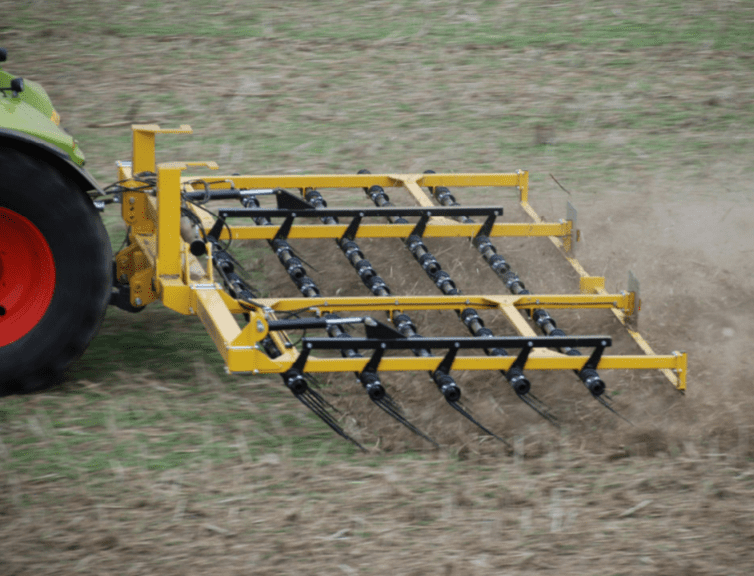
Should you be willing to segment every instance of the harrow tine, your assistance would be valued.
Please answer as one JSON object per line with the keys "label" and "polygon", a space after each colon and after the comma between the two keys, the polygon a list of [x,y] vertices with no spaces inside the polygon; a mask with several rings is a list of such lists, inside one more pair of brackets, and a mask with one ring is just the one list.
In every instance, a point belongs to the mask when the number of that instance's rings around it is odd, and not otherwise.
{"label": "harrow tine", "polygon": [[331,410],[335,412],[340,414],[342,412],[334,406],[327,400],[317,391],[310,388],[309,389],[315,397],[316,402],[319,407],[323,410]]}
{"label": "harrow tine", "polygon": [[451,401],[446,399],[449,405],[452,407],[490,436],[492,436],[504,444],[511,449],[510,443],[494,433],[488,429],[480,423],[467,411],[457,402]]}
{"label": "harrow tine", "polygon": [[561,427],[556,417],[552,415],[545,403],[529,392],[528,394],[519,394],[519,398],[526,404],[551,424],[557,428]]}
{"label": "harrow tine", "polygon": [[[309,384],[315,388],[321,388],[321,382],[316,378],[310,374],[309,374],[304,373],[303,376]],[[331,408],[338,412],[340,412],[337,408],[331,405],[330,406]]]}
{"label": "harrow tine", "polygon": [[614,414],[635,428],[635,425],[628,419],[622,415],[612,407],[610,403],[601,396],[592,394],[595,399],[607,409]]}
{"label": "harrow tine", "polygon": [[364,452],[367,450],[357,441],[348,435],[331,415],[327,411],[322,404],[327,402],[314,390],[309,389],[303,393],[296,395],[300,402],[308,408],[341,437],[351,442]]}
{"label": "harrow tine", "polygon": [[384,397],[378,400],[373,400],[374,403],[389,415],[417,435],[431,443],[438,449],[440,449],[439,444],[420,430],[407,419],[400,408],[390,396],[386,394]]}

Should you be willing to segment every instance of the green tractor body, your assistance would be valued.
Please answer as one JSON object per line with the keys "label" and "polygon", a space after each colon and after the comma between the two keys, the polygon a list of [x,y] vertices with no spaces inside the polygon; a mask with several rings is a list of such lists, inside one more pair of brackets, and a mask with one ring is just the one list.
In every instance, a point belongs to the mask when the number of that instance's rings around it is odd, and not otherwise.
{"label": "green tractor body", "polygon": [[[40,390],[60,381],[67,366],[82,353],[98,329],[110,296],[112,284],[112,256],[108,236],[90,196],[100,191],[99,185],[83,167],[85,159],[73,137],[60,127],[60,117],[43,88],[35,82],[22,80],[0,69],[0,395]],[[6,51],[0,47],[0,63],[6,59]]]}
{"label": "green tractor body", "polygon": [[46,92],[38,83],[27,80],[23,80],[23,89],[20,93],[10,89],[14,76],[0,69],[0,87],[3,91],[0,100],[0,127],[5,131],[13,131],[45,141],[66,153],[71,161],[80,166],[84,166],[85,158],[73,137],[60,127],[60,117]]}

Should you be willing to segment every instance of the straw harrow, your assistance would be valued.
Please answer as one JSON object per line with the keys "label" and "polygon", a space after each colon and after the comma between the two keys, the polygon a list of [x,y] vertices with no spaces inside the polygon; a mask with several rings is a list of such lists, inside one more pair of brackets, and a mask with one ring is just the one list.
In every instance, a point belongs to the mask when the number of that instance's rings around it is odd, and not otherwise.
{"label": "straw harrow", "polygon": [[[431,443],[435,442],[408,420],[397,400],[390,396],[385,378],[388,372],[422,371],[449,405],[487,434],[506,442],[477,420],[461,402],[462,392],[452,373],[463,370],[496,371],[508,382],[516,396],[554,425],[558,420],[532,392],[531,373],[550,370],[572,371],[590,396],[612,411],[599,369],[660,370],[676,389],[685,391],[687,360],[686,353],[656,354],[636,330],[640,306],[638,281],[630,274],[628,291],[608,294],[602,277],[589,276],[573,255],[579,236],[574,208],[568,203],[566,220],[545,223],[529,204],[528,173],[490,174],[373,174],[245,176],[184,176],[188,167],[218,168],[213,162],[155,164],[155,135],[192,132],[189,126],[166,130],[154,125],[134,125],[132,162],[118,162],[119,181],[103,191],[122,206],[122,217],[128,227],[128,245],[115,256],[115,284],[111,303],[134,312],[158,300],[173,311],[199,317],[222,356],[228,373],[278,374],[294,396],[340,435],[358,445],[340,426],[334,408],[316,388],[316,375],[339,372],[353,373],[371,401],[400,423]],[[494,243],[500,238],[547,236],[581,277],[579,294],[532,294]],[[330,238],[365,286],[365,296],[324,295],[290,242]],[[465,294],[429,248],[433,239],[451,237],[467,241],[502,283],[508,294]],[[358,242],[364,238],[380,238],[393,249],[401,243],[437,287],[436,295],[397,295],[372,264]],[[228,249],[236,239],[267,243],[302,296],[298,297],[265,297],[240,274],[241,268]],[[610,309],[638,345],[639,354],[609,355],[612,338],[604,335],[566,335],[547,310],[566,308]],[[505,222],[503,206],[460,206],[450,187],[514,188],[531,223]],[[452,310],[469,335],[448,337],[423,336],[410,314],[426,310]],[[363,189],[367,206],[355,208],[329,208],[323,191],[331,196]],[[482,310],[493,311],[506,319],[514,335],[494,335],[479,315]],[[402,199],[398,206],[391,201],[386,189]]]}

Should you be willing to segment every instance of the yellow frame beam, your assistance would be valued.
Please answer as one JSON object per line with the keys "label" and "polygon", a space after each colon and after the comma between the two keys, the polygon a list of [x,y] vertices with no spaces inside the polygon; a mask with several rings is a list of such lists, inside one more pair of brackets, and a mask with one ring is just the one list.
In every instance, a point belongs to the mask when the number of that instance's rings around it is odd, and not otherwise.
{"label": "yellow frame beam", "polygon": [[[223,176],[203,179],[211,189],[241,188],[245,189],[298,188],[360,188],[374,185],[405,188],[417,205],[429,207],[436,205],[421,187],[449,186],[516,187],[521,205],[534,223],[495,223],[489,236],[548,236],[580,276],[580,294],[437,296],[283,298],[265,298],[255,301],[260,308],[249,310],[214,283],[211,264],[199,275],[200,265],[180,236],[181,189],[190,189],[196,177],[182,175],[187,166],[202,164],[216,169],[215,163],[167,163],[156,165],[154,159],[155,134],[192,132],[189,126],[166,130],[154,125],[134,125],[133,163],[118,163],[118,174],[127,189],[122,195],[124,221],[131,227],[131,244],[116,256],[117,277],[129,279],[132,305],[140,306],[159,299],[168,307],[181,313],[198,315],[231,372],[280,373],[288,370],[299,356],[284,333],[269,333],[282,355],[272,359],[257,344],[268,335],[268,321],[275,318],[275,313],[309,308],[323,314],[332,312],[433,310],[473,308],[499,310],[521,336],[536,336],[533,328],[520,311],[538,308],[610,308],[623,325],[638,306],[633,293],[610,294],[604,289],[604,278],[589,276],[577,260],[568,254],[574,224],[570,221],[549,223],[542,220],[528,202],[528,172],[520,171],[510,174],[410,174]],[[656,355],[639,333],[625,326],[644,354],[602,356],[597,369],[660,369],[678,390],[686,389],[687,354],[678,352],[668,355]],[[588,358],[568,356],[550,350],[536,349],[528,357],[524,370],[580,370]],[[481,230],[481,224],[462,224],[447,218],[432,217],[427,224],[424,237],[472,237]],[[306,372],[358,372],[364,369],[369,358],[307,358]],[[443,355],[429,357],[385,357],[378,366],[380,371],[437,370]],[[516,357],[458,356],[452,366],[453,370],[509,370]],[[340,238],[347,225],[294,224],[288,238]],[[355,237],[404,238],[413,230],[413,224],[363,224]],[[221,238],[268,240],[275,236],[279,225],[262,227],[231,226],[231,232],[224,230]],[[132,176],[146,171],[158,174],[154,195],[148,194]],[[207,230],[215,220],[193,205],[189,205]],[[242,329],[233,315],[248,313],[251,321]]]}
{"label": "yellow frame beam", "polygon": [[[562,223],[539,223],[535,224],[519,223],[495,223],[489,235],[491,237],[524,237],[533,236],[542,237],[571,235],[571,222]],[[473,237],[480,231],[482,224],[464,224],[442,217],[434,217],[427,223],[423,237]],[[349,225],[345,224],[320,225],[316,224],[293,224],[287,237],[289,239],[334,239],[342,237]],[[364,223],[360,225],[355,238],[407,238],[414,228],[415,224],[391,224],[387,223],[375,224]],[[273,240],[281,225],[265,226],[237,226],[229,225],[231,232],[225,227],[220,236],[219,240]]]}

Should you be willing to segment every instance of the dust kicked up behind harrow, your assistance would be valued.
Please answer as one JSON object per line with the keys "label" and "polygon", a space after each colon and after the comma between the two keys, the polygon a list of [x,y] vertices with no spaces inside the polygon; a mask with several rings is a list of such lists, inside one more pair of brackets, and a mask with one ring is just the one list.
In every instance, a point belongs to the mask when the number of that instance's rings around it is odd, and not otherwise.
{"label": "dust kicked up behind harrow", "polygon": [[[155,164],[155,135],[161,133],[191,133],[189,126],[167,131],[155,125],[133,126],[133,162],[119,162],[119,182],[106,189],[122,202],[122,216],[129,229],[129,244],[117,254],[113,303],[134,312],[157,300],[178,313],[198,316],[223,357],[229,372],[281,375],[286,388],[337,433],[358,445],[339,425],[335,408],[312,386],[318,373],[353,372],[369,398],[384,412],[429,442],[435,442],[406,418],[398,401],[389,395],[389,372],[426,372],[426,378],[455,410],[485,433],[506,442],[468,412],[453,373],[461,370],[497,371],[522,401],[555,425],[558,420],[531,391],[542,371],[572,371],[585,387],[585,392],[612,411],[599,369],[659,369],[676,389],[685,391],[687,362],[686,353],[656,354],[636,330],[640,302],[637,282],[631,275],[628,292],[607,293],[602,277],[589,276],[572,254],[578,238],[575,211],[569,203],[567,221],[543,222],[528,202],[528,173],[490,174],[369,174],[188,177],[182,174],[188,166],[218,167],[212,162]],[[548,237],[580,276],[580,294],[531,294],[495,244],[500,237]],[[229,248],[233,240],[254,240],[270,246],[302,297],[264,297],[242,277]],[[333,239],[333,256],[348,261],[364,285],[364,296],[338,296],[323,293],[290,243],[310,239]],[[358,242],[364,238],[379,238],[395,250],[400,241],[417,262],[416,273],[428,275],[438,290],[433,295],[404,295],[395,293],[372,264]],[[466,294],[427,245],[441,236],[472,244],[468,260],[485,261],[506,293]],[[611,355],[606,352],[613,339],[602,335],[566,335],[546,309],[609,309],[626,328],[639,349],[637,354]],[[521,206],[533,221],[525,223],[504,222],[503,206],[461,206],[452,195],[451,187],[516,188]],[[458,318],[458,336],[435,337],[422,333],[410,315],[425,310],[452,310]],[[365,191],[365,206],[354,208],[328,208],[325,194],[336,196],[345,189]],[[507,320],[508,334],[496,336],[484,323],[479,311],[495,312]],[[411,200],[411,206],[395,206],[386,192]],[[226,207],[229,200],[239,201],[238,207]]]}

